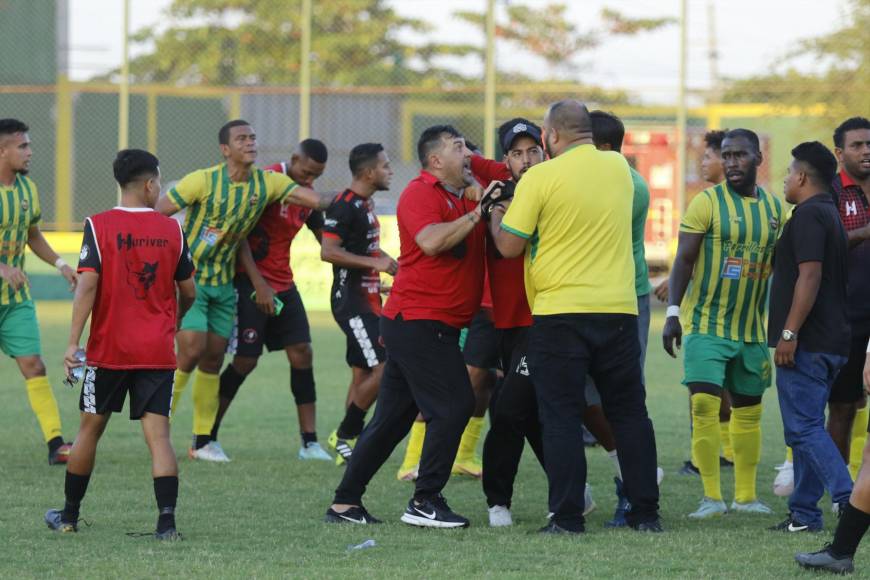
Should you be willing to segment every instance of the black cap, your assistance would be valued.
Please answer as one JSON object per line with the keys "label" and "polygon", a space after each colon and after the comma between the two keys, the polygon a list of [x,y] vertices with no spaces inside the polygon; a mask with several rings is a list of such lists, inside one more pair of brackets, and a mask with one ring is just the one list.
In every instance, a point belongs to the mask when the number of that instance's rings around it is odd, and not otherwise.
{"label": "black cap", "polygon": [[519,121],[507,126],[502,132],[500,137],[502,150],[505,154],[510,150],[517,137],[524,135],[531,137],[536,143],[541,144],[541,133],[539,128],[532,123],[523,121]]}

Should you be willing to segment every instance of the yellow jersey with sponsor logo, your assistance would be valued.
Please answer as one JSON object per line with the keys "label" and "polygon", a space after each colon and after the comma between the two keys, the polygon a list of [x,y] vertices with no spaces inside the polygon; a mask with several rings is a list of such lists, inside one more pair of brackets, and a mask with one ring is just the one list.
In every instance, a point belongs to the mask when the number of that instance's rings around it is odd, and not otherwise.
{"label": "yellow jersey with sponsor logo", "polygon": [[[41,221],[41,212],[36,185],[31,179],[19,173],[11,186],[0,185],[0,263],[24,270],[25,251],[30,228]],[[29,285],[25,284],[16,291],[5,281],[0,279],[0,306],[20,303],[30,299]]]}

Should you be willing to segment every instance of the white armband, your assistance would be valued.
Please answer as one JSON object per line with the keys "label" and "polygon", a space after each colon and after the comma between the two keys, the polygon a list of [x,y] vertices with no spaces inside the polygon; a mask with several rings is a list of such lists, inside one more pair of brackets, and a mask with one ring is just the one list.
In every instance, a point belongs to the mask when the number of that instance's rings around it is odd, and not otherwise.
{"label": "white armband", "polygon": [[673,317],[680,317],[680,305],[669,305],[666,310],[666,318]]}

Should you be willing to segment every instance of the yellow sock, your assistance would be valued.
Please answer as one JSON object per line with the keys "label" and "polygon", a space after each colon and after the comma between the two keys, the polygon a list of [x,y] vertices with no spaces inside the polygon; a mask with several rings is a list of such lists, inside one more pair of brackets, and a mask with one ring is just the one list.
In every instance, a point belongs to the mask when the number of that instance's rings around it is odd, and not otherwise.
{"label": "yellow sock", "polygon": [[456,458],[456,462],[460,462],[474,460],[484,421],[484,417],[471,417],[462,435]]}
{"label": "yellow sock", "polygon": [[727,461],[733,462],[733,451],[730,433],[730,422],[720,422],[720,432],[722,455]]}
{"label": "yellow sock", "polygon": [[786,462],[791,463],[793,463],[793,452],[791,447],[787,445],[786,452]]}
{"label": "yellow sock", "polygon": [[863,455],[863,451],[867,438],[868,417],[870,419],[870,405],[857,410],[853,425],[851,442],[850,443],[849,470],[853,480],[856,480],[861,466]]}
{"label": "yellow sock", "polygon": [[197,368],[193,377],[193,398],[194,408],[193,431],[194,435],[210,435],[217,413],[219,402],[219,375],[203,372]]}
{"label": "yellow sock", "polygon": [[722,500],[720,480],[719,450],[720,444],[719,408],[721,401],[719,397],[705,393],[693,394],[691,398],[692,408],[692,456],[701,475],[705,496],[715,500]]}
{"label": "yellow sock", "polygon": [[61,437],[61,422],[58,407],[49,382],[46,376],[40,376],[25,380],[28,397],[31,407],[40,425],[45,441],[49,441],[56,437]]}
{"label": "yellow sock", "polygon": [[759,404],[751,406],[732,409],[731,432],[734,453],[735,501],[739,503],[748,503],[756,500],[756,482],[757,468],[761,454],[761,424],[762,406]]}
{"label": "yellow sock", "polygon": [[175,371],[173,389],[171,404],[170,417],[175,417],[177,406],[188,384],[191,375],[192,374],[179,369]]}
{"label": "yellow sock", "polygon": [[423,443],[426,431],[426,424],[422,421],[415,421],[412,426],[401,469],[404,470],[414,468],[419,464],[422,452]]}

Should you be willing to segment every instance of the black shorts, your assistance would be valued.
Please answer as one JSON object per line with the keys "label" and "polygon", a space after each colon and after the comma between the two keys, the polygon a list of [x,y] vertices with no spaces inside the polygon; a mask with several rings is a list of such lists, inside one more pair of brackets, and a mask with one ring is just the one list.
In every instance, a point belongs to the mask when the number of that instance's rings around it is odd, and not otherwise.
{"label": "black shorts", "polygon": [[349,366],[365,369],[370,369],[386,361],[386,352],[380,334],[380,320],[378,316],[370,311],[345,320],[335,320],[346,336],[347,347],[346,352],[346,361]]}
{"label": "black shorts", "polygon": [[80,408],[82,412],[101,415],[122,410],[127,393],[130,393],[130,420],[139,420],[145,412],[166,416],[170,415],[175,370],[159,369],[110,369],[86,366],[80,400]]}
{"label": "black shorts", "polygon": [[260,357],[264,343],[269,351],[282,350],[291,345],[311,342],[310,327],[301,297],[295,285],[291,289],[278,293],[277,297],[284,303],[280,316],[270,316],[259,310],[251,296],[254,291],[252,283],[246,276],[238,276],[234,282],[237,294],[237,319],[228,346],[229,353],[245,357]]}
{"label": "black shorts", "polygon": [[862,399],[864,395],[863,378],[863,372],[867,351],[867,345],[870,337],[865,335],[853,337],[847,362],[840,370],[829,395],[829,403],[854,403]]}
{"label": "black shorts", "polygon": [[465,362],[469,366],[485,369],[491,369],[499,366],[500,352],[500,332],[494,327],[491,317],[491,310],[482,307],[474,317],[469,327],[463,350],[463,355]]}

